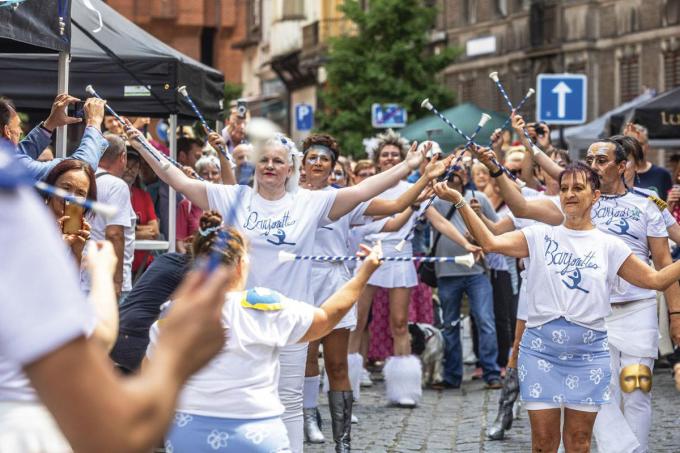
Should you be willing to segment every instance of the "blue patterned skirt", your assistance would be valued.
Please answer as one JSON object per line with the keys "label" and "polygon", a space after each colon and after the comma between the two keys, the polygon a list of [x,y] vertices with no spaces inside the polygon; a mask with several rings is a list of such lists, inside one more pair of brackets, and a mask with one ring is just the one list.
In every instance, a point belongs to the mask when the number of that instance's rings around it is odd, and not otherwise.
{"label": "blue patterned skirt", "polygon": [[518,363],[518,373],[522,400],[528,402],[538,402],[564,404],[578,404],[599,405],[609,402],[611,396],[609,386],[611,376],[610,365],[610,357],[606,332],[589,329],[570,322],[561,317],[540,326],[526,329],[520,344]]}
{"label": "blue patterned skirt", "polygon": [[177,412],[165,441],[165,452],[170,453],[246,452],[267,453],[281,453],[290,452],[289,443],[285,426],[280,417],[275,417],[260,419],[232,419],[213,417]]}

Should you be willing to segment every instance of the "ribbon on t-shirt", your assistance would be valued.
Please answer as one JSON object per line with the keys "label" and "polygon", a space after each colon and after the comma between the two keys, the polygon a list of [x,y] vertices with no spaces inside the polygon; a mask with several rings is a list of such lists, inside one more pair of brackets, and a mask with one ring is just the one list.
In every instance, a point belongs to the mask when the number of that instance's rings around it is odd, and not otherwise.
{"label": "ribbon on t-shirt", "polygon": [[277,292],[266,288],[256,287],[243,293],[243,297],[241,301],[241,305],[246,308],[250,308],[263,311],[277,311],[282,309],[283,307],[281,303],[281,295]]}

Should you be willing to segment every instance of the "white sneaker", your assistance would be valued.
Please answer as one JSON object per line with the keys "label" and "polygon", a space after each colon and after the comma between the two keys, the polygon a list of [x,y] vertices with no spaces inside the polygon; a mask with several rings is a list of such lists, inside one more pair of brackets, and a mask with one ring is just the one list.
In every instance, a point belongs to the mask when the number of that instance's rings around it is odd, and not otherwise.
{"label": "white sneaker", "polygon": [[410,398],[405,397],[398,400],[397,404],[399,407],[408,408],[413,408],[417,405],[416,401],[411,398]]}
{"label": "white sneaker", "polygon": [[373,384],[370,374],[365,368],[363,368],[360,380],[360,386],[363,387],[371,387]]}
{"label": "white sneaker", "polygon": [[358,424],[358,417],[357,419],[356,415],[352,414],[351,417],[351,423],[354,424]]}

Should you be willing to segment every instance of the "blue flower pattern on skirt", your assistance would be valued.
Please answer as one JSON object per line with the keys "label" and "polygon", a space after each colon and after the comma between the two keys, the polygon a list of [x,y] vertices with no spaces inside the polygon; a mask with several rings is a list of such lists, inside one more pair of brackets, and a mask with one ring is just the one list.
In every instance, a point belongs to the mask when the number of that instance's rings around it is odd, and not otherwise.
{"label": "blue flower pattern on skirt", "polygon": [[537,328],[528,328],[521,340],[518,367],[518,374],[522,399],[531,402],[586,404],[599,405],[608,402],[611,397],[608,385],[611,378],[610,361],[606,333],[586,328],[569,322],[563,318],[559,318]]}

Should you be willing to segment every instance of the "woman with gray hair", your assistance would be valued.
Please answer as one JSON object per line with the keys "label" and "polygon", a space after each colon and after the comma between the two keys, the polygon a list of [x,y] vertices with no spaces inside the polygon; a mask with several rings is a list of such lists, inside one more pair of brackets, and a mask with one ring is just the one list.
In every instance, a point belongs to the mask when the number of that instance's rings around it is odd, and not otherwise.
{"label": "woman with gray hair", "polygon": [[[221,212],[227,224],[232,224],[246,235],[250,242],[251,271],[246,287],[260,286],[273,289],[293,299],[311,302],[313,298],[310,283],[311,261],[279,262],[279,253],[283,251],[298,255],[312,255],[316,231],[348,213],[360,203],[371,199],[397,183],[419,165],[423,158],[414,144],[402,162],[358,185],[332,191],[312,191],[300,188],[298,182],[302,155],[290,139],[278,133],[264,141],[256,151],[254,187],[211,184],[191,179],[173,166],[164,171],[157,160],[138,142],[132,140],[135,146],[159,177],[204,210],[209,209]],[[303,388],[307,343],[285,346],[281,351],[280,360],[279,397],[286,409],[282,417],[286,426],[293,451],[302,451],[303,439]],[[125,131],[131,139],[140,133],[128,123]],[[211,133],[211,142],[220,138]]]}
{"label": "woman with gray hair", "polygon": [[219,158],[213,155],[204,155],[196,162],[195,167],[199,176],[205,180],[217,184],[222,184],[221,167]]}

